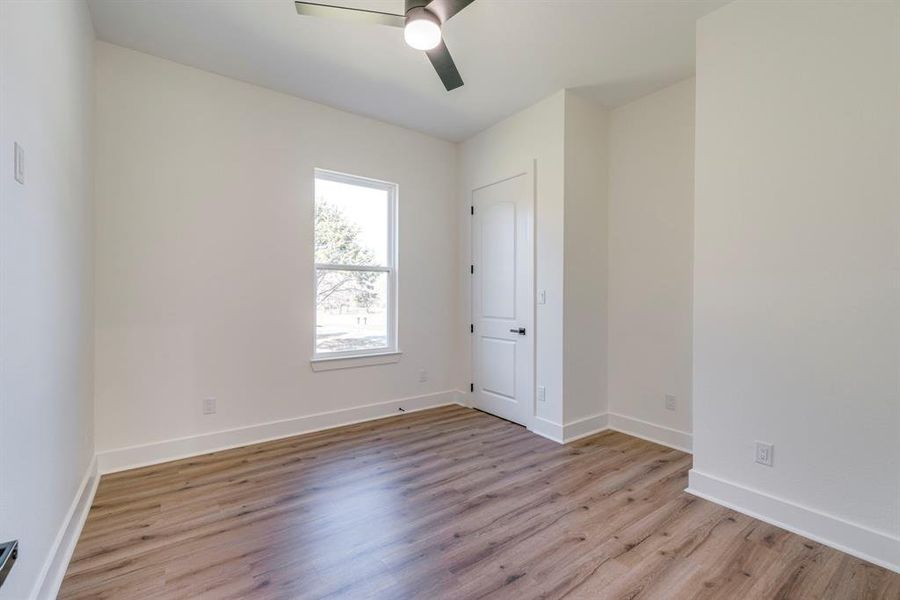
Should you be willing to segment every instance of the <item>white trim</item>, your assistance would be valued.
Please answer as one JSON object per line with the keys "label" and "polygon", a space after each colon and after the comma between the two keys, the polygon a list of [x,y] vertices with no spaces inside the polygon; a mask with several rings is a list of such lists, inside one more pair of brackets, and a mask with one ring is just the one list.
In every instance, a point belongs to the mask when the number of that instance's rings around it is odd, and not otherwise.
{"label": "white trim", "polygon": [[314,176],[321,174],[323,179],[327,179],[334,182],[365,187],[369,187],[373,189],[386,190],[398,184],[390,181],[347,173],[341,171],[317,167],[314,167]]}
{"label": "white trim", "polygon": [[57,594],[92,504],[100,478],[97,469],[97,459],[96,454],[90,462],[84,476],[47,556],[30,595],[31,598],[55,598]]}
{"label": "white trim", "polygon": [[402,352],[398,351],[396,352],[384,352],[368,354],[357,354],[350,356],[341,356],[327,357],[321,356],[310,359],[310,366],[314,372],[379,365],[390,364],[399,362],[402,356]]}
{"label": "white trim", "polygon": [[639,419],[611,412],[608,415],[609,428],[614,430],[688,453],[692,454],[692,434]]}
{"label": "white trim", "polygon": [[450,390],[425,395],[400,399],[265,423],[128,447],[101,451],[97,456],[99,473],[105,474],[247,445],[269,441],[330,428],[373,420],[450,404],[462,404],[457,390]]}
{"label": "white trim", "polygon": [[564,444],[563,426],[536,415],[529,425],[528,430],[542,437],[544,437],[560,444]]}
{"label": "white trim", "polygon": [[727,507],[888,569],[900,573],[900,537],[845,520],[839,517],[714,476],[691,469],[689,476],[689,486],[686,491],[696,496]]}
{"label": "white trim", "polygon": [[612,430],[691,454],[692,434],[617,414],[606,412],[587,417],[562,425],[540,417],[535,417],[529,429],[536,434],[561,444],[565,444],[607,430]]}
{"label": "white trim", "polygon": [[563,426],[563,437],[565,444],[603,431],[608,430],[608,413],[600,413],[595,415],[576,420]]}
{"label": "white trim", "polygon": [[315,269],[320,270],[350,271],[359,272],[376,272],[391,273],[392,268],[388,266],[362,265],[352,265],[325,263],[315,263]]}

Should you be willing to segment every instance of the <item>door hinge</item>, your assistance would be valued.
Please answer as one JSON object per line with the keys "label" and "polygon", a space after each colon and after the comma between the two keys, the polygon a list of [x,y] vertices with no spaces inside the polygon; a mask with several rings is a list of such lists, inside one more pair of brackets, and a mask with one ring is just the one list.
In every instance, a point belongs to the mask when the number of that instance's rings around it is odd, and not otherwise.
{"label": "door hinge", "polygon": [[470,274],[474,274],[474,265],[470,265]]}
{"label": "door hinge", "polygon": [[470,206],[470,214],[473,215],[474,215],[474,206],[472,206],[474,205]]}
{"label": "door hinge", "polygon": [[470,383],[470,392],[474,392],[474,383]]}
{"label": "door hinge", "polygon": [[474,324],[470,324],[470,333],[474,333]]}

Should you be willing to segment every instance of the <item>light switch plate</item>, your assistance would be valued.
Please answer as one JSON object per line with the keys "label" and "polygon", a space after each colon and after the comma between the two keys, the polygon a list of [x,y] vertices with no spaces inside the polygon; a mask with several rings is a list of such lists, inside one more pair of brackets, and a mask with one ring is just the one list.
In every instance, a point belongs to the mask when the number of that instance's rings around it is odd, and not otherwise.
{"label": "light switch plate", "polygon": [[25,181],[25,161],[24,150],[18,142],[14,142],[14,175],[17,182],[24,185]]}

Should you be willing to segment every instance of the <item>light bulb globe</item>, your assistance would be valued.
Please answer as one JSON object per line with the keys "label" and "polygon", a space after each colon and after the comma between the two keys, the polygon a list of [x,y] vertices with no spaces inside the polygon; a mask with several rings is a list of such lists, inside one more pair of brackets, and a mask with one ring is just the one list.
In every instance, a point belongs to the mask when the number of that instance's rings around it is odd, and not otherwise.
{"label": "light bulb globe", "polygon": [[414,12],[411,11],[407,17],[404,29],[404,38],[407,44],[413,48],[424,51],[433,49],[439,45],[441,41],[441,30],[440,25],[435,17],[423,9],[420,9]]}

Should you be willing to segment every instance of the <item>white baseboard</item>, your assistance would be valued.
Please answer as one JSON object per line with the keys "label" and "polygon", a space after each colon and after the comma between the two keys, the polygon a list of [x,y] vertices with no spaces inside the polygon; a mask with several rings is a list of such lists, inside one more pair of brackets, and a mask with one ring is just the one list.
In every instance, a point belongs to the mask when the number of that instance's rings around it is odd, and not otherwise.
{"label": "white baseboard", "polygon": [[472,395],[470,391],[465,391],[457,390],[457,404],[467,408],[473,408],[472,403]]}
{"label": "white baseboard", "polygon": [[900,573],[900,537],[872,529],[802,505],[710,475],[691,469],[687,492],[808,538],[859,558]]}
{"label": "white baseboard", "polygon": [[563,425],[563,437],[564,443],[568,443],[584,437],[590,436],[608,429],[608,413],[602,413],[583,418]]}
{"label": "white baseboard", "polygon": [[623,415],[610,412],[608,416],[609,428],[614,430],[688,453],[692,453],[692,434]]}
{"label": "white baseboard", "polygon": [[97,468],[97,459],[95,455],[90,462],[77,492],[57,534],[35,584],[30,597],[42,600],[56,598],[61,584],[94,498],[99,480],[99,474]]}
{"label": "white baseboard", "polygon": [[567,424],[561,425],[540,417],[535,417],[529,429],[536,434],[561,444],[568,443],[584,437],[598,433],[607,429],[607,413],[599,413],[599,414],[577,420]]}
{"label": "white baseboard", "polygon": [[610,429],[682,451],[691,454],[692,434],[614,413],[601,413],[562,425],[536,416],[528,430],[536,434],[561,444],[567,443]]}
{"label": "white baseboard", "polygon": [[412,412],[450,404],[463,404],[462,392],[452,390],[395,400],[277,421],[146,444],[103,451],[97,454],[98,470],[103,474],[156,464],[203,454],[292,436],[401,414],[401,409],[405,412]]}
{"label": "white baseboard", "polygon": [[563,426],[543,418],[535,416],[528,428],[531,432],[551,440],[560,444],[564,444]]}

